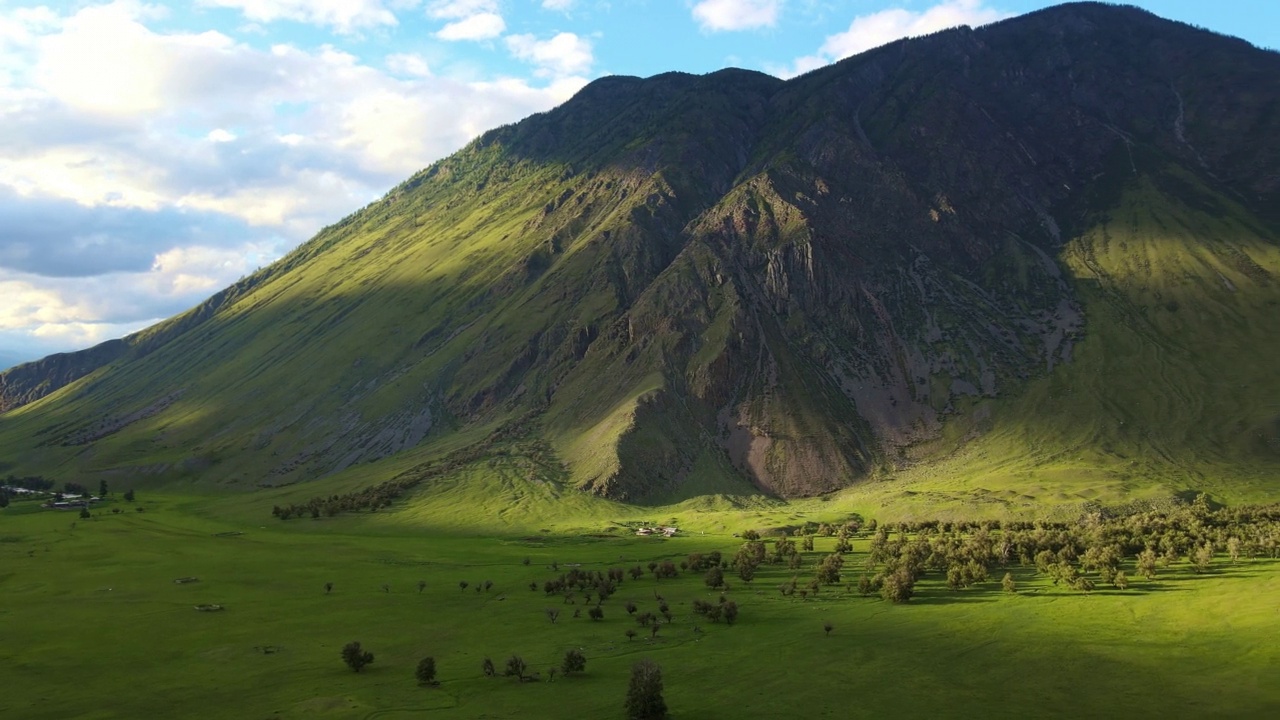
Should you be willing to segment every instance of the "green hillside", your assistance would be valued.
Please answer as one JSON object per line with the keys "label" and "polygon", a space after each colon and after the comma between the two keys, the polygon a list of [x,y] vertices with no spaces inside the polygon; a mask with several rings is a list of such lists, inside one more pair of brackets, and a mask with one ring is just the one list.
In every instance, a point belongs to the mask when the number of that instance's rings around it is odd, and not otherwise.
{"label": "green hillside", "polygon": [[1267,373],[1277,331],[1280,125],[1280,55],[1128,8],[1080,4],[892,44],[787,82],[747,71],[600,79],[559,108],[492,131],[198,308],[110,345],[0,373],[0,473],[151,487],[266,489],[260,502],[340,495],[394,480],[454,505],[440,484],[499,465],[565,506],[723,507],[819,496],[840,506],[998,514],[1156,498],[1202,489],[1221,501],[1273,499],[1280,460],[1280,386]]}

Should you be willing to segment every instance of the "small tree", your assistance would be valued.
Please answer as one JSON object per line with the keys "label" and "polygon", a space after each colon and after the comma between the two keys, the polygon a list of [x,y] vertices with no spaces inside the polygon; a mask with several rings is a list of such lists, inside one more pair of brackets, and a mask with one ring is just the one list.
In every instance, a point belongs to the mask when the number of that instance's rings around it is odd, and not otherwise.
{"label": "small tree", "polygon": [[1017,589],[1016,583],[1011,573],[1006,572],[1002,580],[1002,587],[1004,591],[1011,594],[1016,593]]}
{"label": "small tree", "polygon": [[625,635],[627,636],[629,641],[633,640],[637,634],[636,630],[630,628],[625,631]]}
{"label": "small tree", "polygon": [[545,612],[548,618],[552,624],[555,624],[557,620],[560,613],[559,609],[549,608]]}
{"label": "small tree", "polygon": [[87,506],[85,506],[80,508],[79,517],[82,519],[87,519],[91,518],[91,514]]}
{"label": "small tree", "polygon": [[1206,542],[1205,544],[1195,549],[1191,554],[1190,558],[1193,570],[1198,573],[1202,573],[1207,572],[1212,562],[1214,553],[1211,543]]}
{"label": "small tree", "polygon": [[1129,587],[1129,582],[1126,573],[1122,570],[1117,572],[1112,581],[1113,584],[1117,589],[1124,590]]}
{"label": "small tree", "polygon": [[495,666],[491,659],[486,657],[482,662],[482,672],[487,677],[492,677],[496,675],[496,671]]}
{"label": "small tree", "polygon": [[363,650],[360,642],[354,641],[347,644],[342,648],[341,655],[344,663],[354,671],[358,673],[367,665],[374,661],[374,655],[370,652]]}
{"label": "small tree", "polygon": [[421,594],[424,590],[427,584],[425,580],[419,580],[417,584],[418,592]]}
{"label": "small tree", "polygon": [[667,707],[662,695],[663,687],[660,667],[650,659],[638,661],[632,668],[630,683],[625,702],[628,720],[665,720],[667,716]]}
{"label": "small tree", "polygon": [[385,593],[389,594],[389,584],[383,584],[382,583],[381,588],[384,592]]}
{"label": "small tree", "polygon": [[4,491],[0,489],[0,509],[6,508],[10,505],[10,500],[8,494]]}
{"label": "small tree", "polygon": [[1149,580],[1154,579],[1156,575],[1157,561],[1157,556],[1155,552],[1152,548],[1148,548],[1140,553],[1137,558],[1137,566],[1138,574]]}
{"label": "small tree", "polygon": [[830,633],[833,629],[833,623],[829,622],[824,622],[823,627],[825,635],[829,637]]}
{"label": "small tree", "polygon": [[727,624],[731,625],[735,622],[739,611],[737,603],[732,600],[725,602],[720,606],[722,611],[723,616]]}
{"label": "small tree", "polygon": [[435,685],[436,669],[436,665],[434,657],[425,657],[419,661],[415,672],[415,676],[419,683],[423,685]]}
{"label": "small tree", "polygon": [[334,582],[326,582],[324,585],[325,595],[330,594],[334,586]]}
{"label": "small tree", "polygon": [[588,614],[590,618],[594,621],[598,621],[603,619],[603,610],[598,606],[594,606],[588,610]]}
{"label": "small tree", "polygon": [[99,497],[106,497],[108,493],[108,483],[104,480],[100,480],[99,489]]}
{"label": "small tree", "polygon": [[713,588],[721,588],[724,584],[723,571],[717,566],[708,570],[704,578],[704,581],[707,586]]}
{"label": "small tree", "polygon": [[463,581],[459,581],[459,586],[461,591],[465,591],[468,586],[469,586],[469,582],[464,580]]}
{"label": "small tree", "polygon": [[135,494],[133,489],[129,489],[124,493],[123,498],[127,503],[133,503],[135,499]]}
{"label": "small tree", "polygon": [[565,654],[561,666],[562,673],[567,676],[572,673],[585,671],[586,658],[578,649],[569,649]]}
{"label": "small tree", "polygon": [[508,660],[504,671],[504,675],[509,676],[515,676],[520,682],[525,679],[527,671],[527,665],[523,659],[517,655],[512,655]]}

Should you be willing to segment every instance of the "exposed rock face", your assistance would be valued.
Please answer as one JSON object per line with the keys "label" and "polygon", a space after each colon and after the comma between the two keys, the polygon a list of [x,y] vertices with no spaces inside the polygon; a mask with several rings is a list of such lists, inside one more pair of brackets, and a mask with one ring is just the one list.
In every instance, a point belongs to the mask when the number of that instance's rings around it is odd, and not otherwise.
{"label": "exposed rock face", "polygon": [[[488,133],[464,150],[420,173],[374,204],[325,231],[283,261],[160,328],[68,361],[47,360],[0,375],[1,410],[16,407],[115,362],[21,422],[0,425],[0,443],[41,435],[47,444],[94,442],[100,469],[122,466],[144,431],[159,448],[188,449],[231,482],[304,479],[424,448],[466,427],[511,424],[551,442],[578,487],[629,501],[678,496],[693,477],[713,476],[788,497],[827,492],[907,461],[910,451],[981,400],[1015,392],[1022,382],[1069,363],[1087,320],[1074,280],[1059,258],[1064,243],[1113,202],[1143,167],[1178,168],[1160,176],[1166,190],[1209,208],[1227,195],[1265,223],[1280,205],[1280,60],[1277,55],[1128,8],[1081,4],[1054,8],[977,30],[963,28],[892,44],[787,82],[749,71],[598,80],[561,108]],[[133,421],[117,427],[73,417],[70,408]]]}

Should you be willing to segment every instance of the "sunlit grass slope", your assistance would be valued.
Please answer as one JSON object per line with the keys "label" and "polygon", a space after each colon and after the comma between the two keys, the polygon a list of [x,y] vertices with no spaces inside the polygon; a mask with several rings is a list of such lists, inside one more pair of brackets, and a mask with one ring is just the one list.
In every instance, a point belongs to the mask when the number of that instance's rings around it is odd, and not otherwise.
{"label": "sunlit grass slope", "polygon": [[[211,511],[207,497],[139,497],[147,510],[84,520],[59,512],[0,511],[0,663],[5,669],[0,716],[29,719],[178,717],[191,718],[620,718],[630,665],[650,657],[663,667],[666,700],[675,718],[896,716],[901,717],[1269,717],[1280,704],[1280,689],[1272,680],[1280,652],[1274,642],[1280,573],[1275,561],[1220,562],[1207,575],[1193,575],[1182,564],[1124,592],[1102,590],[1086,595],[1055,587],[1029,569],[1014,569],[1020,594],[1005,596],[994,582],[955,593],[934,576],[921,582],[912,601],[900,607],[830,586],[815,598],[782,597],[775,588],[793,572],[766,564],[749,586],[732,577],[728,594],[741,608],[735,625],[694,620],[691,602],[719,598],[695,573],[664,581],[626,579],[598,622],[572,614],[583,606],[527,588],[573,566],[595,571],[683,557],[692,551],[734,551],[741,542],[728,533],[762,525],[743,514],[723,529],[668,541],[604,529],[640,517],[602,504],[591,510],[592,532],[564,532],[498,524],[488,534],[454,533],[447,513],[421,515],[415,506],[359,516],[285,522]],[[656,592],[670,604],[675,619],[654,638],[624,636],[638,626],[622,607],[633,600],[642,612],[656,611]],[[482,677],[481,660],[488,656],[500,667],[517,653],[544,682]],[[587,655],[586,674],[546,682],[547,673],[571,647]],[[375,654],[375,662],[358,675],[343,666],[338,650],[353,639]],[[440,687],[419,687],[412,678],[416,662],[427,655],[436,657]],[[801,578],[832,548],[835,538],[818,538]],[[856,568],[865,558],[866,540],[857,540],[845,568]],[[222,612],[196,612],[195,604],[224,605]],[[795,511],[800,520],[823,519],[819,513]],[[476,517],[482,512],[467,501],[461,513]],[[556,624],[548,621],[547,608],[561,611]]]}
{"label": "sunlit grass slope", "polygon": [[1085,335],[1075,346],[1072,361],[1025,385],[1016,395],[995,400],[945,429],[955,454],[901,473],[907,495],[883,488],[866,488],[885,502],[952,503],[1025,510],[1061,503],[1116,503],[1198,489],[1229,502],[1271,500],[1280,489],[1280,384],[1276,380],[1274,359],[1280,355],[1280,249],[1276,235],[1233,202],[1212,193],[1181,172],[1165,166],[1166,176],[1146,176],[1128,182],[1113,210],[1092,216],[1084,233],[1065,244],[1060,255],[1081,298],[1086,319]]}

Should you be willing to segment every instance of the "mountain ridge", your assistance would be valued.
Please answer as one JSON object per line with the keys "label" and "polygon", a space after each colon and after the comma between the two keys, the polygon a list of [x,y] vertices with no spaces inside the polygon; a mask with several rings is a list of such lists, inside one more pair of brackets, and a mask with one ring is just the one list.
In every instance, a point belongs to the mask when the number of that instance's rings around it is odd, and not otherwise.
{"label": "mountain ridge", "polygon": [[[1262,325],[1275,293],[1279,142],[1280,56],[1128,8],[1082,4],[1055,7],[974,30],[963,27],[887,45],[788,81],[745,70],[596,80],[559,108],[484,134],[270,266],[181,316],[112,346],[60,389],[40,365],[0,373],[0,446],[18,467],[92,473],[154,472],[158,478],[212,477],[231,485],[284,484],[349,471],[371,479],[389,458],[427,456],[459,434],[515,424],[551,445],[564,472],[530,475],[616,499],[650,503],[699,491],[808,496],[958,457],[1006,433],[1000,423],[1042,384],[1072,374],[1092,332],[1109,337],[1116,326],[1148,334],[1156,366],[1177,355],[1178,331],[1211,335],[1206,325],[1152,326],[1139,309],[1206,302]],[[1122,433],[1111,426],[1097,438],[1064,442],[1071,428],[1051,428],[1026,442],[1062,446],[1086,470],[1122,475],[1103,448]],[[1089,240],[1119,212],[1139,216],[1123,241],[1149,248],[1146,268]],[[1149,241],[1144,227],[1175,217],[1216,240]],[[1193,357],[1171,381],[1196,380],[1188,408],[1221,389]],[[1159,272],[1166,248],[1181,279],[1220,276],[1227,303],[1197,279],[1194,293]],[[1266,432],[1276,389],[1268,385],[1244,432]],[[1232,441],[1223,437],[1205,457],[1230,466]],[[1139,398],[1143,381],[1133,377],[1112,393]],[[1080,417],[1117,415],[1117,408],[1090,407]],[[1257,467],[1275,467],[1263,438]],[[1186,464],[1171,453],[1150,470]],[[1254,366],[1244,347],[1232,361]]]}

